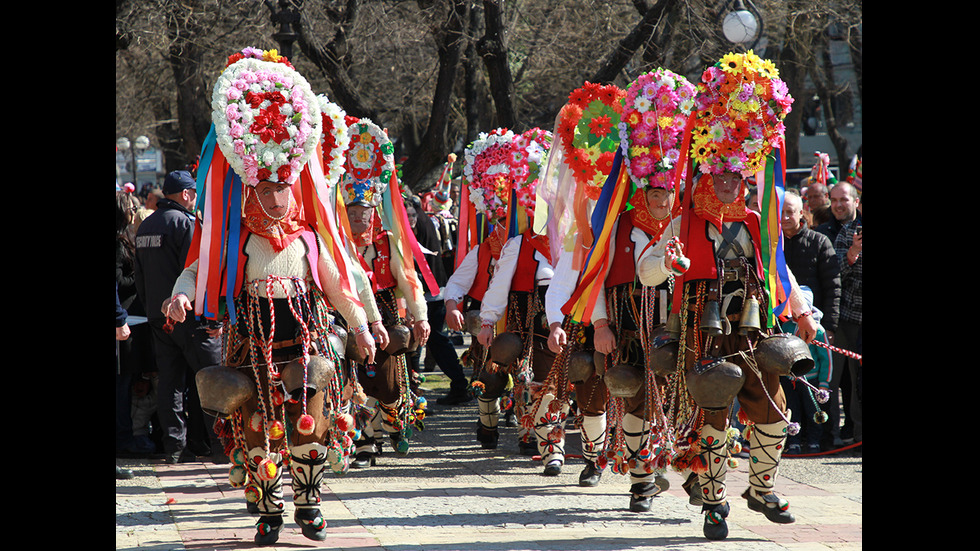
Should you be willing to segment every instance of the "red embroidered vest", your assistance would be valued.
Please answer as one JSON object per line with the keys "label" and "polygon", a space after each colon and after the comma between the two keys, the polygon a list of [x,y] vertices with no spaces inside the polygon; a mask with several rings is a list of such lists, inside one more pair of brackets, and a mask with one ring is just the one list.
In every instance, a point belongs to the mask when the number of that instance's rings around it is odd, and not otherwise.
{"label": "red embroidered vest", "polygon": [[482,302],[485,293],[488,287],[492,273],[492,268],[491,264],[493,260],[489,242],[485,241],[478,246],[477,257],[477,270],[472,286],[466,294],[474,300]]}
{"label": "red embroidered vest", "polygon": [[547,245],[547,241],[533,234],[530,229],[522,234],[519,254],[515,273],[511,285],[511,291],[531,292],[534,288],[539,261],[535,259],[535,252],[541,252],[546,258],[550,256],[550,250]]}
{"label": "red embroidered vest", "polygon": [[359,254],[359,259],[372,285],[372,290],[375,295],[380,291],[395,287],[397,283],[391,270],[391,248],[389,236],[390,232],[384,231],[377,234],[372,244],[375,249],[375,255],[369,266],[363,255]]}
{"label": "red embroidered vest", "polygon": [[[693,210],[690,212],[689,231],[685,245],[685,254],[691,261],[691,266],[684,276],[684,281],[689,282],[706,279],[714,279],[718,278],[714,243],[708,235],[708,221],[698,216]],[[759,279],[763,280],[762,264],[760,250],[761,237],[760,230],[760,215],[751,210],[744,221],[752,240],[756,272]]]}

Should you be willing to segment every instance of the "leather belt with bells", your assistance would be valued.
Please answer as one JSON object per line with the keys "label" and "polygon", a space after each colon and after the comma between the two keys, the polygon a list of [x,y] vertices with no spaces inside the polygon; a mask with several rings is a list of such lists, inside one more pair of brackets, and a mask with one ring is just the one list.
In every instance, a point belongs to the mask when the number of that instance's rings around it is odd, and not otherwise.
{"label": "leather belt with bells", "polygon": [[723,282],[729,282],[743,280],[746,275],[746,266],[742,262],[742,258],[727,260],[723,261],[724,266],[723,271]]}

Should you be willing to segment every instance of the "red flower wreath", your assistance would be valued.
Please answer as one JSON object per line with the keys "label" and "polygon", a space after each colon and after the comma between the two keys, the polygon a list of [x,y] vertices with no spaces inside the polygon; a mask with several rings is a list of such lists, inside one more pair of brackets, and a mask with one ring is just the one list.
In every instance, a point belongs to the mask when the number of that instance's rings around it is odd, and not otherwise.
{"label": "red flower wreath", "polygon": [[585,193],[591,199],[596,200],[601,192],[601,188],[611,168],[613,158],[620,141],[618,127],[623,109],[625,91],[613,85],[603,85],[587,82],[582,87],[575,90],[569,95],[569,102],[560,110],[557,131],[560,142],[566,153],[564,158],[579,185],[585,186]]}

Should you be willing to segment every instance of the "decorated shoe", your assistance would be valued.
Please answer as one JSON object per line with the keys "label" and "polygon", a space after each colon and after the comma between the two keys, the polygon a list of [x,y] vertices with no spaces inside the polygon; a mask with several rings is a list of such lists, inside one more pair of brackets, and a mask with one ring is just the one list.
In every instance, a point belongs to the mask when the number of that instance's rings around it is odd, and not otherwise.
{"label": "decorated shoe", "polygon": [[326,538],[326,530],[327,524],[318,508],[297,508],[294,514],[294,520],[301,528],[304,537],[316,541],[324,541]]}
{"label": "decorated shoe", "polygon": [[629,510],[636,512],[645,512],[649,511],[652,505],[652,498],[669,488],[669,482],[664,478],[658,475],[655,482],[647,482],[633,483],[630,488],[630,501]]}
{"label": "decorated shoe", "polygon": [[579,485],[585,487],[593,487],[598,485],[602,474],[602,469],[599,469],[593,461],[586,461],[585,467],[579,476]]}
{"label": "decorated shoe", "polygon": [[718,540],[725,539],[728,534],[728,528],[726,519],[730,511],[730,507],[727,501],[720,504],[714,505],[703,504],[702,509],[704,516],[703,533],[706,538],[710,540]]}
{"label": "decorated shoe", "polygon": [[254,537],[254,542],[258,545],[270,545],[275,543],[279,540],[279,535],[283,527],[283,523],[282,516],[262,516],[256,524],[256,533]]}
{"label": "decorated shoe", "polygon": [[544,469],[543,474],[545,476],[558,476],[561,472],[562,464],[561,460],[556,459],[548,462]]}
{"label": "decorated shoe", "polygon": [[497,447],[499,436],[499,431],[495,428],[491,429],[480,426],[478,426],[476,436],[477,441],[480,442],[484,449],[496,449]]}
{"label": "decorated shoe", "polygon": [[689,496],[689,504],[694,505],[702,505],[703,503],[701,496],[701,491],[697,473],[692,472],[687,479],[682,485],[682,487]]}
{"label": "decorated shoe", "polygon": [[741,496],[746,499],[750,510],[763,513],[769,521],[776,523],[786,524],[795,522],[795,517],[792,513],[788,511],[789,505],[788,501],[771,492],[763,494],[756,494],[750,487]]}

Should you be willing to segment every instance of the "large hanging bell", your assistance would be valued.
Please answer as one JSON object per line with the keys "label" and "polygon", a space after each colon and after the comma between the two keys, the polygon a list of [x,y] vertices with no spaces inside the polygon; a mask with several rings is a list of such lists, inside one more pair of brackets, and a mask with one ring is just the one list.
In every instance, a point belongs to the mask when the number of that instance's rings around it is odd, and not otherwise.
{"label": "large hanging bell", "polygon": [[719,336],[723,334],[723,328],[721,320],[720,307],[718,300],[709,300],[705,302],[701,319],[700,330],[709,336]]}
{"label": "large hanging bell", "polygon": [[332,332],[327,335],[327,340],[335,353],[336,353],[342,361],[346,358],[346,344],[348,335],[346,330],[336,325],[332,327],[336,334]]}
{"label": "large hanging bell", "polygon": [[489,348],[489,355],[492,361],[497,364],[502,368],[509,366],[515,362],[520,356],[523,350],[523,343],[519,335],[513,332],[504,332],[493,338]]}
{"label": "large hanging bell", "polygon": [[677,367],[679,348],[679,342],[677,337],[673,337],[666,326],[662,325],[655,328],[651,333],[650,337],[652,345],[648,364],[653,370],[655,375],[664,377],[674,372]]}
{"label": "large hanging bell", "polygon": [[256,386],[253,380],[237,369],[226,366],[212,366],[201,369],[195,376],[201,406],[204,412],[220,418],[228,418],[249,399],[257,396]]}
{"label": "large hanging bell", "polygon": [[584,350],[579,350],[570,354],[567,362],[568,378],[571,383],[580,383],[589,379],[595,371],[594,358],[592,351]]}
{"label": "large hanging bell", "polygon": [[468,310],[464,315],[464,327],[465,331],[475,338],[479,335],[482,327],[482,321],[480,317],[480,312],[477,308],[473,310]]}
{"label": "large hanging bell", "polygon": [[644,375],[642,370],[628,364],[622,363],[618,363],[606,370],[603,376],[603,380],[611,396],[615,397],[630,398],[636,395],[644,383]]}
{"label": "large hanging bell", "polygon": [[[309,397],[326,387],[335,373],[335,367],[334,362],[319,355],[311,355],[307,363],[306,380],[307,396]],[[299,400],[302,395],[304,372],[301,358],[296,358],[285,365],[281,372],[281,379],[286,392],[295,400]]]}
{"label": "large hanging bell", "polygon": [[511,377],[508,373],[504,371],[490,372],[486,370],[482,370],[477,379],[480,382],[485,386],[480,397],[487,400],[489,400],[501,397],[510,385]]}
{"label": "large hanging bell", "polygon": [[688,391],[699,407],[708,410],[717,410],[727,408],[732,402],[744,383],[746,376],[742,369],[737,365],[720,358],[706,357],[697,361],[687,369],[685,374]]}
{"label": "large hanging bell", "polygon": [[788,333],[779,333],[761,339],[755,348],[754,357],[760,370],[783,376],[792,375],[796,377],[801,377],[805,375],[815,367],[815,362],[805,341],[798,336]]}
{"label": "large hanging bell", "polygon": [[754,297],[748,297],[743,302],[743,306],[740,319],[738,334],[743,336],[747,336],[761,329],[760,314],[760,306],[758,300]]}

